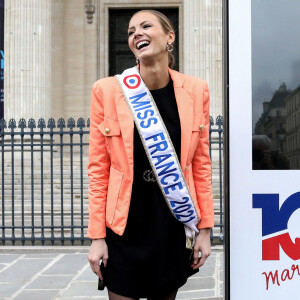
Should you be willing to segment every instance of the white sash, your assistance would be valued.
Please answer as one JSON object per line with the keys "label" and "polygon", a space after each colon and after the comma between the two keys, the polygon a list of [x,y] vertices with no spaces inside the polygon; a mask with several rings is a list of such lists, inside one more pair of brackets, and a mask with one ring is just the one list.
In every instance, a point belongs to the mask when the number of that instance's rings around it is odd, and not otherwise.
{"label": "white sash", "polygon": [[139,74],[137,67],[133,67],[124,71],[121,75],[116,75],[123,92],[124,96],[131,111],[148,158],[159,186],[166,201],[174,217],[185,225],[186,238],[186,247],[192,249],[195,242],[195,238],[199,231],[197,227],[199,220],[188,186],[185,179],[173,145],[166,128],[151,94]]}

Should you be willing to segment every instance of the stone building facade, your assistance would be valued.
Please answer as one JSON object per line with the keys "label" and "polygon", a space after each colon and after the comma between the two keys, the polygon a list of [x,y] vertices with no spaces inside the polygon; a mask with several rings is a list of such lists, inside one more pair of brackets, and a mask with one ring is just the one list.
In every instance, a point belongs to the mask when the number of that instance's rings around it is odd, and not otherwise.
{"label": "stone building facade", "polygon": [[222,0],[153,0],[149,1],[141,0],[99,0],[91,1],[94,5],[93,23],[88,24],[85,5],[89,1],[79,0],[11,0],[5,2],[5,77],[4,88],[5,92],[4,111],[4,116],[6,120],[13,118],[17,120],[21,118],[57,118],[81,117],[88,118],[89,114],[91,87],[94,81],[108,75],[109,37],[109,11],[113,9],[166,8],[178,8],[179,39],[175,42],[179,43],[179,70],[187,74],[198,76],[208,81],[211,95],[211,114],[214,118],[222,114]]}
{"label": "stone building facade", "polygon": [[287,147],[286,152],[287,156],[289,160],[291,169],[300,169],[300,85],[284,100],[286,108],[286,127],[287,131],[286,142]]}
{"label": "stone building facade", "polygon": [[265,135],[269,137],[271,141],[271,150],[279,152],[282,158],[284,158],[288,163],[287,169],[300,169],[300,84],[295,90],[288,90],[284,82],[274,93],[271,100],[263,103],[263,112],[260,118],[255,125],[255,135]]}
{"label": "stone building facade", "polygon": [[[13,117],[16,121],[16,128],[20,119],[24,118],[26,122],[32,117],[37,123],[40,118],[48,119],[53,118],[57,122],[59,118],[77,120],[81,117],[87,120],[90,113],[90,103],[92,84],[98,79],[109,75],[110,33],[109,20],[111,9],[116,11],[147,8],[166,9],[176,9],[178,13],[178,33],[177,40],[179,52],[179,71],[205,79],[209,83],[211,101],[210,114],[215,120],[222,112],[222,0],[51,0],[5,0],[5,26],[4,47],[5,51],[4,88],[4,119],[8,122]],[[0,173],[0,181],[6,183],[1,186],[3,197],[2,205],[9,214],[5,218],[7,224],[11,224],[13,218],[10,212],[14,210],[15,224],[20,227],[37,225],[42,226],[41,219],[45,217],[45,235],[51,240],[54,234],[74,235],[69,226],[77,224],[75,230],[83,241],[83,226],[87,226],[88,206],[88,178],[87,174],[88,154],[88,134],[84,134],[82,142],[87,146],[81,148],[76,139],[77,146],[70,149],[70,134],[60,138],[58,134],[53,137],[57,145],[49,152],[49,143],[53,140],[48,136],[41,139],[37,134],[34,138],[37,147],[30,151],[30,136],[23,137],[28,146],[23,149],[9,147],[11,141],[20,142],[20,135],[13,138],[8,134],[5,138],[8,150],[3,152],[4,159],[0,159],[0,170],[4,165],[4,172]],[[220,185],[222,178],[219,168],[219,152],[217,144],[213,144],[213,187],[217,225],[215,229],[222,236],[220,221],[221,210]],[[61,221],[61,226],[67,226],[62,234],[60,227],[54,228],[54,224],[59,225]],[[63,138],[66,144],[63,151],[59,146]],[[5,235],[15,235],[9,228]],[[41,151],[41,143],[48,143],[46,147]],[[23,239],[23,233],[19,231],[16,236]],[[86,7],[86,3],[92,3],[92,9]],[[86,10],[95,12],[87,15]],[[58,236],[56,240],[64,240]]]}
{"label": "stone building facade", "polygon": [[263,103],[263,112],[260,118],[257,122],[254,130],[256,135],[265,135],[269,137],[272,143],[271,150],[276,151],[285,152],[286,148],[286,144],[285,141],[280,142],[278,135],[278,129],[282,128],[286,131],[286,124],[287,116],[285,103],[284,99],[291,93],[287,88],[284,82],[274,93],[270,101]]}

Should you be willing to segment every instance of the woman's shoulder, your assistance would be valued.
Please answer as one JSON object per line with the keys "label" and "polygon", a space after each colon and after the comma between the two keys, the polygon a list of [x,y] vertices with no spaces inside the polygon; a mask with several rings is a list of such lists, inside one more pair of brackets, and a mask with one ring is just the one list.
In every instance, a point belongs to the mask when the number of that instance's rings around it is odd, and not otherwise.
{"label": "woman's shoulder", "polygon": [[203,86],[207,85],[207,82],[202,78],[196,76],[184,74],[182,73],[180,73],[184,78],[185,79],[184,84],[188,86],[192,86],[197,85]]}
{"label": "woman's shoulder", "polygon": [[101,89],[104,90],[114,90],[119,86],[118,82],[116,78],[112,76],[108,77],[107,77],[99,79],[95,82],[93,84],[93,89],[97,91],[97,90]]}
{"label": "woman's shoulder", "polygon": [[185,88],[192,89],[196,87],[198,87],[203,88],[207,86],[207,82],[203,79],[199,77],[182,73],[179,72],[174,70],[171,70],[172,76],[175,80],[182,84]]}

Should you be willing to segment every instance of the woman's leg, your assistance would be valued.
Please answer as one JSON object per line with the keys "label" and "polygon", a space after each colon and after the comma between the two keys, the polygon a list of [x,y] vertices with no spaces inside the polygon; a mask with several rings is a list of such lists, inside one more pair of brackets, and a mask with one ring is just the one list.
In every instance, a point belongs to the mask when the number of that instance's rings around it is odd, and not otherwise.
{"label": "woman's leg", "polygon": [[127,297],[120,295],[119,295],[108,290],[109,300],[138,300],[138,298],[133,298]]}
{"label": "woman's leg", "polygon": [[149,298],[146,299],[149,300],[174,300],[176,299],[177,291],[179,290],[175,290],[173,291],[169,294],[165,296],[161,297]]}

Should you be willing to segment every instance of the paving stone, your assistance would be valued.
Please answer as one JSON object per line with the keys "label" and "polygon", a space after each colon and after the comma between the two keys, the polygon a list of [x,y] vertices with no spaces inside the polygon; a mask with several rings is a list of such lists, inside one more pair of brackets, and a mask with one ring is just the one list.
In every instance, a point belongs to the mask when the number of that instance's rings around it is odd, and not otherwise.
{"label": "paving stone", "polygon": [[63,275],[65,276],[59,275],[41,275],[26,287],[26,289],[61,289],[65,288],[72,279],[74,275]]}
{"label": "paving stone", "polygon": [[2,299],[1,297],[9,297],[11,296],[18,290],[22,287],[23,283],[0,283],[0,295],[0,299]]}
{"label": "paving stone", "polygon": [[97,275],[94,274],[90,267],[88,267],[78,278],[77,280],[82,281],[92,281],[94,282],[98,280]]}
{"label": "paving stone", "polygon": [[86,249],[83,249],[76,252],[77,253],[84,254],[88,255],[89,249],[90,248]]}
{"label": "paving stone", "polygon": [[215,295],[215,294],[214,290],[203,291],[197,290],[199,291],[182,292],[178,292],[176,299],[190,299],[188,300],[194,299],[198,299],[210,297],[214,297]]}
{"label": "paving stone", "polygon": [[0,253],[0,263],[10,263],[19,257],[21,255],[13,254],[4,254]]}
{"label": "paving stone", "polygon": [[12,265],[12,266],[0,273],[0,281],[3,282],[25,282],[27,281],[34,275],[38,272],[42,270],[45,266],[51,262],[51,259],[20,259],[17,263]]}
{"label": "paving stone", "polygon": [[210,256],[208,257],[214,257],[219,253],[217,252],[212,250]]}
{"label": "paving stone", "polygon": [[[85,300],[96,299],[107,300],[109,299],[108,296],[90,296],[86,297],[82,296],[81,297],[77,299],[80,300]],[[72,297],[56,297],[55,300],[77,300],[76,298]]]}
{"label": "paving stone", "polygon": [[220,264],[220,265],[223,270],[224,266],[224,254],[222,253],[221,252],[219,256]]}
{"label": "paving stone", "polygon": [[223,295],[224,295],[224,283],[221,283],[220,286],[220,294]]}
{"label": "paving stone", "polygon": [[24,290],[13,300],[40,300],[42,299],[47,300],[51,300],[56,298],[55,296],[58,294],[59,290]]}
{"label": "paving stone", "polygon": [[215,286],[215,279],[212,277],[202,277],[204,278],[196,279],[198,278],[193,278],[189,279],[185,285],[181,288],[180,287],[180,291],[187,291],[205,289],[205,290],[209,289],[213,289]]}
{"label": "paving stone", "polygon": [[225,279],[224,275],[224,271],[222,270],[221,269],[219,274],[221,275],[219,275],[222,280],[224,281]]}
{"label": "paving stone", "polygon": [[49,274],[58,274],[56,275],[63,274],[74,274],[78,272],[84,265],[88,263],[86,254],[66,254],[57,262],[51,267],[47,270],[45,271],[44,275]]}
{"label": "paving stone", "polygon": [[200,267],[199,272],[190,277],[193,278],[198,277],[196,278],[202,277],[213,276],[215,272],[215,263],[216,265],[215,259],[214,259],[211,257],[210,256],[202,267]]}
{"label": "paving stone", "polygon": [[[29,282],[30,278],[42,269],[60,254],[65,255],[26,287],[16,299],[20,299],[24,300],[28,299],[47,300],[53,299],[58,300],[102,299],[108,300],[107,291],[97,291],[97,277],[91,270],[88,265],[87,256],[88,249],[83,249],[66,252],[64,246],[60,249],[44,251],[44,249],[37,249],[36,251],[14,252],[16,254],[10,254],[10,252],[0,253],[0,258],[8,262],[0,263],[0,271],[9,263],[23,254],[26,256],[4,271],[0,272],[0,299],[7,299],[25,284]],[[189,278],[187,282],[179,291],[176,299],[214,300],[223,299],[218,295],[223,295],[224,290],[223,265],[223,253],[220,251],[214,251],[199,272]],[[68,286],[69,283],[74,277],[85,265],[87,267],[84,272],[74,281]],[[216,278],[220,280],[218,285],[221,290],[216,291]],[[62,292],[62,296],[55,296]],[[219,267],[216,271],[216,262]]]}
{"label": "paving stone", "polygon": [[70,287],[60,296],[62,297],[66,297],[75,296],[79,297],[83,296],[87,297],[92,296],[107,296],[107,289],[106,289],[103,291],[99,291],[97,288],[97,281],[93,282],[76,282],[72,283]]}
{"label": "paving stone", "polygon": [[58,256],[60,254],[54,253],[35,253],[33,254],[26,254],[24,258],[54,258]]}

